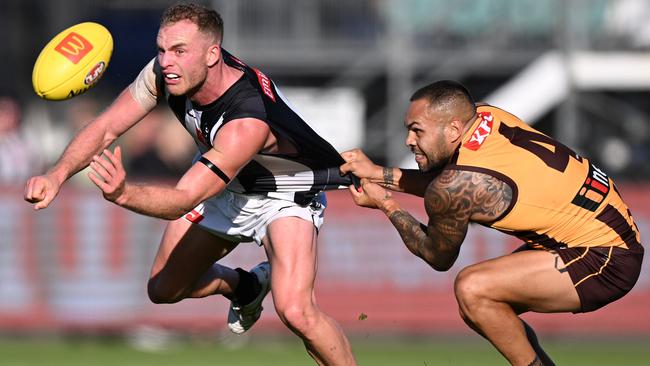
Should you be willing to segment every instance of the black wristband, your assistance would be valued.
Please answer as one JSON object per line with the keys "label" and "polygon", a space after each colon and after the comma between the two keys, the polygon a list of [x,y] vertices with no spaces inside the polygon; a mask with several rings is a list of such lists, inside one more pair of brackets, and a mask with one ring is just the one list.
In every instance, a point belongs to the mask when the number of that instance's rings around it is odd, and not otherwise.
{"label": "black wristband", "polygon": [[198,161],[205,165],[207,167],[212,171],[219,177],[227,184],[230,182],[230,178],[220,169],[210,161],[204,157],[202,156]]}

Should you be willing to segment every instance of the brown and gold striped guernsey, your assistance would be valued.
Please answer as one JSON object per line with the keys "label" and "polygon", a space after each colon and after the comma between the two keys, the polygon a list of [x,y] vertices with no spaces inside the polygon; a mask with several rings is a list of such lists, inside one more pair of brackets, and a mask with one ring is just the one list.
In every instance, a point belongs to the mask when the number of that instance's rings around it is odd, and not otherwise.
{"label": "brown and gold striped guernsey", "polygon": [[550,249],[560,247],[614,247],[629,248],[640,243],[640,235],[629,210],[621,198],[612,180],[599,168],[564,145],[529,126],[513,115],[493,106],[484,105],[477,108],[478,116],[468,130],[454,159],[446,168],[480,172],[492,175],[506,182],[513,189],[513,200],[507,211],[489,226],[518,237],[533,247]]}

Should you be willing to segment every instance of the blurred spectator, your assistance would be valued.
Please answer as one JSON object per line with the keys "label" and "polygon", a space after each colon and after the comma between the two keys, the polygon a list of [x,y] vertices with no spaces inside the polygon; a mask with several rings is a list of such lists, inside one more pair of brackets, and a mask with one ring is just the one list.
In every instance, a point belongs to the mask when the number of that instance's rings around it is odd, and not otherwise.
{"label": "blurred spectator", "polygon": [[91,98],[85,95],[84,97],[76,98],[66,101],[67,106],[66,115],[66,123],[71,130],[70,133],[71,138],[76,132],[84,127],[100,114],[102,101],[96,98]]}
{"label": "blurred spectator", "polygon": [[[116,144],[122,145],[124,153],[124,163],[129,175],[140,180],[161,179],[176,180],[186,171],[196,150],[193,140],[187,134],[174,115],[166,109],[161,108],[153,111],[140,123],[126,133]],[[84,127],[100,114],[103,101],[99,97],[81,96],[62,103],[39,103],[38,106],[48,107],[43,113],[30,113],[28,135],[46,131],[43,136],[36,136],[35,141],[30,141],[33,146],[38,146],[38,152],[23,145],[24,152],[33,151],[32,156],[38,156],[48,164],[52,164],[61,152],[72,135]],[[85,171],[70,178],[71,183],[80,186],[92,185]],[[37,173],[41,172],[42,164],[33,165],[27,172]],[[0,175],[5,170],[4,157],[0,157]],[[17,181],[22,184],[23,182],[20,177]],[[4,128],[0,128],[1,137]],[[0,183],[7,180],[0,179]],[[26,173],[21,173],[24,178]],[[1,145],[0,151],[4,151]]]}
{"label": "blurred spectator", "polygon": [[[95,97],[91,97],[88,95],[74,98],[65,102],[65,105],[61,105],[62,110],[57,113],[50,113],[55,116],[51,128],[57,131],[57,138],[55,142],[56,148],[52,149],[49,159],[48,165],[52,165],[65,147],[64,142],[68,142],[75,133],[83,128],[90,122],[100,114],[103,101]],[[87,175],[90,170],[87,166],[81,173],[70,177],[70,181],[76,185],[85,186],[92,186],[92,182],[88,179]],[[54,105],[50,105],[51,110]]]}
{"label": "blurred spectator", "polygon": [[11,184],[23,184],[26,179],[34,172],[38,171],[39,168],[35,158],[31,153],[25,139],[20,132],[20,124],[22,116],[21,107],[15,99],[5,96],[0,96],[0,183]]}
{"label": "blurred spectator", "polygon": [[124,150],[125,167],[129,175],[137,179],[165,179],[176,180],[186,171],[190,164],[193,154],[196,149],[192,140],[184,131],[173,115],[165,109],[158,108],[145,117],[142,121],[126,134],[120,143]]}
{"label": "blurred spectator", "polygon": [[155,146],[155,150],[159,158],[166,168],[166,172],[169,177],[179,177],[186,172],[190,165],[195,154],[198,151],[194,142],[189,136],[176,118],[168,110],[164,110],[163,116],[167,116],[161,126],[156,137]]}

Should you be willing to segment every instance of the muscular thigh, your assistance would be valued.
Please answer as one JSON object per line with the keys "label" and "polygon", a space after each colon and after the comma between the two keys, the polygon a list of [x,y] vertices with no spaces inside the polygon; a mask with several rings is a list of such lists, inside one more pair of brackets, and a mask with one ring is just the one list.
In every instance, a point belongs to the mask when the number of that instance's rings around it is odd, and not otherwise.
{"label": "muscular thigh", "polygon": [[195,224],[181,218],[171,222],[167,225],[151,270],[151,277],[167,282],[176,282],[180,284],[185,284],[196,281],[212,264],[223,257],[236,247],[237,243],[225,240],[206,231]]}
{"label": "muscular thigh", "polygon": [[272,280],[273,296],[276,301],[285,299],[289,302],[288,297],[301,296],[311,299],[316,270],[316,231],[312,222],[297,217],[289,216],[274,220],[267,229],[267,235],[263,241],[272,269]]}
{"label": "muscular thigh", "polygon": [[580,301],[571,279],[564,267],[563,261],[557,254],[541,250],[529,250],[514,253],[472,265],[464,270],[465,274],[473,275],[481,281],[482,293],[494,300],[509,303],[519,314],[527,311],[544,312],[571,312],[580,310]]}

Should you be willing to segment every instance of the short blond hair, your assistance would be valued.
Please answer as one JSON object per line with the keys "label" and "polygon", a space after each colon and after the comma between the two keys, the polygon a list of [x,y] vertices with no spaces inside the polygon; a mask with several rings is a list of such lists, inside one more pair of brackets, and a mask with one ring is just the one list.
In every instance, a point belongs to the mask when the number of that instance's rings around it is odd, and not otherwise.
{"label": "short blond hair", "polygon": [[160,24],[160,28],[184,20],[188,20],[197,25],[200,32],[213,36],[215,40],[221,43],[223,39],[223,21],[219,13],[212,9],[197,4],[189,3],[179,3],[166,9],[162,16]]}

